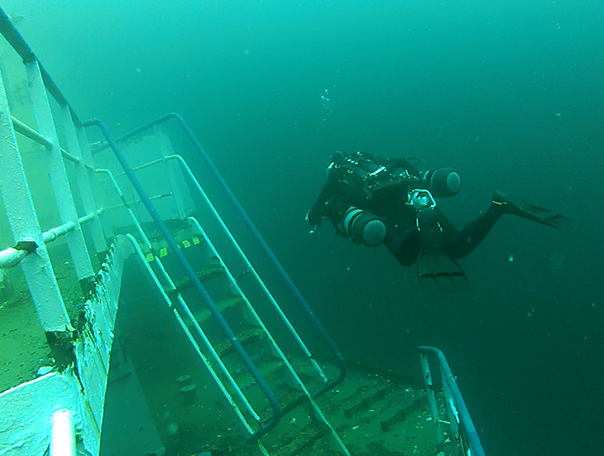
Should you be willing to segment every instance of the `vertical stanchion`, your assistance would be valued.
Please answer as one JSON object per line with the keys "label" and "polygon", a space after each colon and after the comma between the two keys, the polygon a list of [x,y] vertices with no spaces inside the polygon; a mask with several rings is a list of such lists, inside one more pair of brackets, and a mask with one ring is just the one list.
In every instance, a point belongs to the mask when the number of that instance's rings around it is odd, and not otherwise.
{"label": "vertical stanchion", "polygon": [[420,354],[422,370],[431,413],[435,428],[437,445],[440,447],[443,442],[443,433],[440,424],[433,383],[428,360],[425,354],[421,353]]}
{"label": "vertical stanchion", "polygon": [[40,134],[52,142],[52,147],[47,148],[45,153],[47,168],[59,215],[62,223],[73,221],[77,224],[74,230],[67,235],[66,239],[77,276],[81,283],[93,280],[94,273],[81,228],[77,223],[78,217],[61,152],[57,133],[47,93],[39,63],[35,58],[26,63],[26,71],[31,94],[33,109]]}
{"label": "vertical stanchion", "polygon": [[[96,175],[96,173],[89,174],[86,165],[93,166],[93,161],[86,161],[82,152],[81,141],[87,141],[85,134],[82,130],[83,136],[78,134],[73,118],[71,110],[67,104],[61,107],[61,114],[63,122],[67,144],[70,153],[80,160],[76,167],[76,175],[77,185],[80,192],[85,213],[95,213],[98,209],[89,179],[90,175]],[[108,248],[99,218],[94,218],[89,226],[96,254],[106,252]]]}
{"label": "vertical stanchion", "polygon": [[47,333],[60,333],[73,330],[68,317],[45,246],[20,155],[11,118],[11,114],[2,78],[0,74],[0,151],[0,190],[13,236],[18,246],[26,240],[35,248],[35,252],[26,256],[21,263],[30,292],[39,318],[43,328]]}

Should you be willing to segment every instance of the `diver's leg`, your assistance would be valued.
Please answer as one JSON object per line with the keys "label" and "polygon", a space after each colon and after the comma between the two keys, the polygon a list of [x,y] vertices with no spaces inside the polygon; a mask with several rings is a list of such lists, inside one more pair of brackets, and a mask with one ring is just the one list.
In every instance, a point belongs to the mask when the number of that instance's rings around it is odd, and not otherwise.
{"label": "diver's leg", "polygon": [[451,256],[457,259],[463,258],[472,252],[483,240],[498,220],[505,212],[501,207],[495,204],[491,204],[487,210],[476,219],[468,223],[459,231],[453,231],[454,235],[451,236],[452,229],[444,229],[447,240],[447,249]]}
{"label": "diver's leg", "polygon": [[435,209],[420,211],[417,215],[415,225],[398,235],[398,242],[386,242],[386,245],[401,265],[410,266],[417,262],[418,277],[423,290],[429,293],[453,293],[469,289],[469,282],[463,270],[448,252],[448,246],[445,236],[445,227],[451,227],[453,234],[458,232],[446,219],[439,210]]}
{"label": "diver's leg", "polygon": [[[473,251],[476,247],[485,237],[500,217],[504,214],[512,214],[554,228],[564,228],[572,226],[572,221],[566,217],[544,208],[530,204],[518,199],[512,198],[502,192],[495,192],[492,203],[485,213],[475,220],[465,225],[463,229],[457,232],[453,229],[445,229],[445,233],[450,233],[447,237],[447,246],[450,253],[454,258],[463,258]],[[445,218],[445,228],[447,223],[451,224]]]}
{"label": "diver's leg", "polygon": [[401,237],[395,234],[387,237],[384,243],[400,264],[404,266],[412,266],[418,259],[420,251],[420,237],[417,228],[413,227],[406,231]]}
{"label": "diver's leg", "polygon": [[545,208],[530,204],[516,198],[513,198],[502,192],[496,191],[493,197],[493,204],[500,206],[503,213],[511,214],[557,229],[564,228],[572,226],[572,222],[569,218]]}
{"label": "diver's leg", "polygon": [[[475,220],[465,225],[462,230],[457,230],[438,208],[433,209],[438,212],[437,219],[441,227],[445,240],[447,252],[454,258],[458,259],[466,256],[473,251],[476,247],[485,237],[504,212],[500,206],[492,204],[487,210]],[[389,225],[384,243],[402,266],[411,266],[418,260],[421,249],[421,236],[415,225],[404,232],[402,236]]]}

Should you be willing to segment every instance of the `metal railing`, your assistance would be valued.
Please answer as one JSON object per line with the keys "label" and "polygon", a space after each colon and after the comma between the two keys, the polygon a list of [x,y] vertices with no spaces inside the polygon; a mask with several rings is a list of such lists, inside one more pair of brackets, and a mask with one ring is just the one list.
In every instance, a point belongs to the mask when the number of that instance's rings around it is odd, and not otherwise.
{"label": "metal railing", "polygon": [[[179,113],[168,113],[118,138],[113,142],[118,143],[124,142],[147,130],[172,120],[177,123],[209,170],[221,189],[222,193],[226,196],[238,215],[242,219],[254,238],[277,272],[296,301],[306,314],[318,331],[321,336],[335,356],[339,369],[338,376],[325,384],[322,388],[312,393],[314,398],[319,397],[326,392],[332,389],[345,379],[347,367],[346,362],[340,350],[317,317],[312,309],[272,251],[217,169],[191,129]],[[92,150],[91,154],[95,154],[110,147],[109,141]]]}
{"label": "metal railing", "polygon": [[96,118],[83,123],[83,127],[97,126],[102,132],[115,156],[124,170],[130,181],[154,222],[171,249],[176,258],[200,296],[216,320],[229,341],[256,382],[267,399],[272,410],[272,416],[269,422],[265,424],[250,437],[254,440],[265,434],[276,426],[281,418],[281,410],[277,399],[258,369],[251,359],[204,287],[168,229],[127,161],[104,123]]}
{"label": "metal railing", "polygon": [[[420,346],[419,349],[425,385],[433,421],[435,426],[437,443],[441,447],[444,442],[442,424],[448,423],[458,446],[463,454],[467,456],[484,456],[485,454],[477,432],[448,363],[442,351],[434,347]],[[439,415],[438,406],[435,395],[435,386],[433,382],[428,359],[429,354],[435,358],[439,366],[442,380],[442,387],[444,395],[445,405],[449,421],[442,420]]]}
{"label": "metal railing", "polygon": [[[101,211],[97,207],[89,180],[91,175],[104,171],[95,169],[84,129],[93,125],[98,126],[157,227],[170,247],[184,271],[269,402],[273,417],[249,437],[256,440],[278,424],[283,412],[274,394],[203,286],[174,239],[104,124],[96,119],[82,123],[48,73],[4,12],[0,8],[0,32],[22,59],[26,72],[29,92],[38,130],[35,130],[11,115],[7,97],[0,80],[0,131],[11,133],[2,135],[1,177],[6,188],[26,189],[13,200],[3,195],[16,246],[0,252],[0,267],[10,267],[21,263],[42,323],[46,333],[64,332],[69,334],[73,331],[46,251],[45,244],[65,235],[79,282],[94,284],[94,273],[81,227],[85,223],[93,221],[92,237],[97,255],[108,249],[98,215]],[[217,170],[196,137],[180,115],[172,113],[136,130],[132,135],[172,119],[177,121],[246,225],[292,294],[313,323],[336,357],[339,368],[339,375],[330,382],[290,325],[290,329],[326,384],[310,395],[316,398],[333,388],[345,378],[346,364],[342,354],[262,237]],[[46,149],[45,157],[61,222],[59,226],[42,233],[27,182],[14,132],[20,133]],[[74,199],[65,167],[65,160],[75,164],[75,173],[85,216],[78,217]],[[114,179],[110,174],[125,207],[130,213],[140,234],[146,237]],[[57,130],[59,121],[63,126],[69,152],[61,147]],[[49,95],[59,104],[60,111],[57,121],[53,118]],[[38,270],[50,271],[42,280],[28,280]],[[147,238],[145,247],[151,247]],[[35,251],[38,255],[28,255]]]}
{"label": "metal railing", "polygon": [[[36,251],[38,247],[33,241],[22,241],[14,247],[10,247],[0,251],[0,269],[9,268],[16,266],[28,255]],[[52,242],[70,232],[76,227],[76,223],[72,222],[68,222],[64,224],[53,228],[47,231],[42,233],[42,239],[45,245]],[[103,210],[99,209],[96,214],[92,213],[78,219],[77,224],[81,226],[98,216]]]}

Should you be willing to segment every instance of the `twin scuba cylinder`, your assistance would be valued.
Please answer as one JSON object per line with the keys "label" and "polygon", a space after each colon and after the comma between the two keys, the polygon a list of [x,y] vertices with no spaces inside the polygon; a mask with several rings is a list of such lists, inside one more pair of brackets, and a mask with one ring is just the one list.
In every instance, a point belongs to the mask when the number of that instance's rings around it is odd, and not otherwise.
{"label": "twin scuba cylinder", "polygon": [[457,195],[461,189],[461,179],[458,173],[453,168],[447,167],[445,168],[440,168],[423,172],[420,177],[419,188],[429,190],[434,197],[449,197]]}
{"label": "twin scuba cylinder", "polygon": [[[459,174],[451,168],[439,168],[423,172],[414,184],[414,188],[408,190],[407,204],[414,207],[417,212],[436,207],[435,197],[448,197],[457,195],[461,188],[461,180]],[[339,224],[340,229],[344,235],[352,237],[353,242],[366,245],[372,247],[377,246],[384,241],[386,234],[386,228],[382,219],[367,211],[351,206],[345,211]]]}
{"label": "twin scuba cylinder", "polygon": [[345,236],[352,237],[353,242],[357,244],[363,244],[372,247],[378,246],[384,241],[386,234],[386,228],[382,219],[367,211],[351,206],[344,213],[338,227]]}

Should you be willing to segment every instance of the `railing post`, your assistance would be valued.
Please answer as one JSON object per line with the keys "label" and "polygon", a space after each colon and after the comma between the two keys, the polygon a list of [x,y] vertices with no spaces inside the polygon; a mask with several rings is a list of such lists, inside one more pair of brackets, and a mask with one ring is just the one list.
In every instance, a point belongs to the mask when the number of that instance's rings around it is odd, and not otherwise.
{"label": "railing post", "polygon": [[[2,78],[0,74],[0,151],[0,192],[2,196],[8,219],[15,242],[28,241],[33,241],[37,247],[35,253],[27,255],[21,263],[35,307],[43,328],[47,332],[64,332],[72,329],[54,274],[43,239],[34,205],[26,178],[20,153],[18,149],[10,111]],[[6,193],[10,190],[18,189],[20,190]]]}
{"label": "railing post", "polygon": [[[89,179],[93,174],[96,178],[96,172],[89,173],[85,165],[94,166],[90,154],[88,154],[90,161],[85,160],[83,155],[81,145],[84,141],[87,145],[87,139],[82,127],[80,127],[82,135],[78,135],[69,105],[61,105],[61,113],[67,141],[67,146],[70,153],[80,160],[76,167],[76,174],[77,184],[80,191],[85,214],[86,213],[92,213],[97,211],[97,206]],[[107,252],[108,248],[99,218],[94,218],[90,226],[90,230],[95,249],[96,254]]]}
{"label": "railing post", "polygon": [[71,411],[63,409],[65,410],[59,410],[54,413],[52,419],[51,440],[49,452],[49,456],[76,456],[76,441]]}
{"label": "railing post", "polygon": [[421,364],[425,386],[429,404],[433,422],[435,427],[437,444],[439,449],[443,442],[443,434],[440,423],[434,390],[434,387],[428,359],[424,353],[420,353]]}
{"label": "railing post", "polygon": [[[160,143],[161,155],[164,160],[162,165],[168,177],[167,182],[170,187],[173,197],[174,202],[177,208],[180,220],[183,220],[187,218],[189,212],[185,206],[190,200],[191,198],[177,163],[173,163],[166,160],[166,157],[173,155],[174,153],[165,134],[163,133],[160,123],[154,126],[154,132]],[[187,204],[191,206],[191,203]]]}
{"label": "railing post", "polygon": [[[38,60],[34,59],[26,64],[26,71],[31,93],[33,108],[39,133],[53,142],[52,147],[46,149],[45,157],[51,184],[55,198],[59,215],[62,223],[73,221],[77,223],[78,217],[61,152],[58,136],[40,66]],[[93,280],[94,272],[88,255],[88,251],[81,228],[79,224],[66,238],[75,270],[78,278],[82,284]]]}
{"label": "railing post", "polygon": [[422,357],[422,368],[424,365],[424,359],[429,352],[436,357],[442,374],[443,390],[445,397],[445,406],[449,414],[450,420],[451,431],[457,443],[462,454],[477,456],[484,456],[485,454],[476,429],[473,423],[449,365],[442,351],[434,347],[424,346],[417,347]]}
{"label": "railing post", "polygon": [[460,431],[459,427],[460,423],[460,418],[455,404],[455,400],[453,396],[452,390],[448,380],[447,375],[442,366],[441,366],[440,370],[442,378],[444,397],[445,395],[445,408],[446,408],[451,428],[455,435],[460,435]]}

